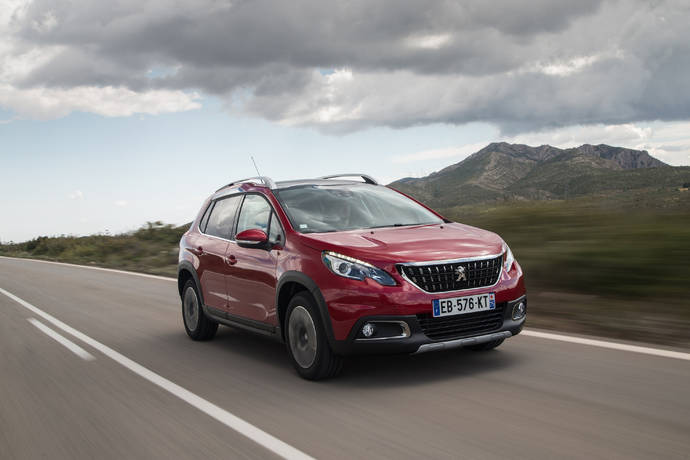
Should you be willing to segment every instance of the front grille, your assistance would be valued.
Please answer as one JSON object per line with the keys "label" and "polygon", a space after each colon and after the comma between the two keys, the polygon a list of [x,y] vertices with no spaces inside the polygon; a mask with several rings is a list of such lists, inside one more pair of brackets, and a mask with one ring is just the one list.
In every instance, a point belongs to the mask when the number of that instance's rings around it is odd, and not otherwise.
{"label": "front grille", "polygon": [[496,304],[497,309],[467,314],[434,318],[432,314],[418,314],[417,318],[421,328],[425,335],[433,340],[444,340],[455,339],[479,335],[496,331],[502,327],[505,303]]}
{"label": "front grille", "polygon": [[[500,276],[502,265],[502,255],[494,258],[470,261],[424,265],[398,265],[399,271],[409,280],[424,291],[433,293],[485,287],[495,285]],[[460,276],[459,267],[464,268],[464,278]]]}

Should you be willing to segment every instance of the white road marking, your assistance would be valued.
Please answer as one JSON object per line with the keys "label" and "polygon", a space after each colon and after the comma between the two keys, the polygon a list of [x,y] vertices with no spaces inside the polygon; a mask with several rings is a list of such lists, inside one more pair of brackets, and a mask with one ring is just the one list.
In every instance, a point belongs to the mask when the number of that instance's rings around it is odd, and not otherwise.
{"label": "white road marking", "polygon": [[279,456],[288,459],[313,460],[313,458],[216,405],[150,370],[107,346],[86,335],[20,298],[1,288],[0,292],[42,318],[87,344],[136,374],[184,401]]}
{"label": "white road marking", "polygon": [[78,345],[54,331],[39,321],[34,318],[28,318],[28,321],[41,331],[65,347],[76,355],[85,360],[90,361],[95,359],[95,357]]}
{"label": "white road marking", "polygon": [[545,339],[554,340],[611,349],[664,357],[685,360],[690,360],[690,353],[679,352],[675,351],[656,348],[632,345],[607,341],[584,338],[530,330],[524,330],[520,333],[523,335]]}
{"label": "white road marking", "polygon": [[51,261],[36,259],[1,256],[0,259],[27,261],[49,264],[66,266],[70,267],[95,270],[130,275],[153,279],[177,282],[176,278],[135,272],[101,267],[82,265]]}

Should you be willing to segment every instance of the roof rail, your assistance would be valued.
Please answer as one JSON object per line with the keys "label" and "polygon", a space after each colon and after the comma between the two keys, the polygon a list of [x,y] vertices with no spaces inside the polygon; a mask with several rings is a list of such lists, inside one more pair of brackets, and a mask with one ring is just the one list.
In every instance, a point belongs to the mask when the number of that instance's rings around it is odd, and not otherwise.
{"label": "roof rail", "polygon": [[253,177],[237,180],[230,183],[220,188],[215,192],[217,192],[227,187],[243,183],[250,183],[254,182],[259,181],[266,186],[271,189],[276,189],[276,184],[270,177],[264,176],[256,176]]}
{"label": "roof rail", "polygon": [[380,185],[375,179],[368,175],[359,173],[352,173],[350,174],[340,174],[324,176],[317,178],[320,179],[330,179],[344,177],[361,177],[364,181],[366,183],[374,185]]}

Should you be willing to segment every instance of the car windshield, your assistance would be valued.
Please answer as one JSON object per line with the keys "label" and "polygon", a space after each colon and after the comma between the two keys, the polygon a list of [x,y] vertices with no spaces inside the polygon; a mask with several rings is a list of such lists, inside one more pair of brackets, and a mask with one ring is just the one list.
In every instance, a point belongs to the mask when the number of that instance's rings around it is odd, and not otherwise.
{"label": "car windshield", "polygon": [[444,222],[439,217],[414,201],[395,191],[385,187],[365,184],[353,184],[349,185],[315,185],[299,186],[276,191],[295,230],[302,233],[315,233],[386,227],[437,224]]}

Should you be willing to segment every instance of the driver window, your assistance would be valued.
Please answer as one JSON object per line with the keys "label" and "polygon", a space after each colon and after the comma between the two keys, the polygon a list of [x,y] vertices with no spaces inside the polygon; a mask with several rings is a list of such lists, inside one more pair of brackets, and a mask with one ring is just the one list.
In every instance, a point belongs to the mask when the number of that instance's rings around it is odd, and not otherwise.
{"label": "driver window", "polygon": [[262,196],[251,194],[245,196],[239,216],[237,227],[237,233],[250,229],[259,229],[268,232],[269,220],[272,209],[266,200]]}

